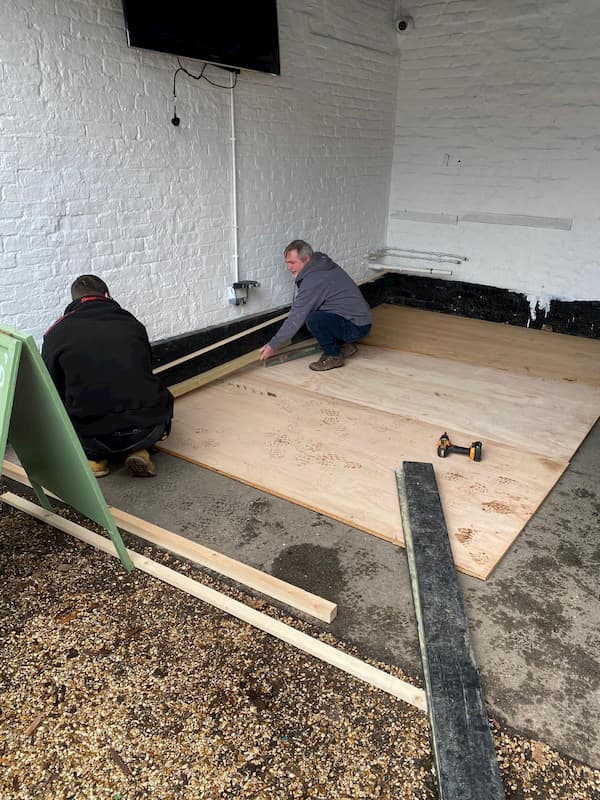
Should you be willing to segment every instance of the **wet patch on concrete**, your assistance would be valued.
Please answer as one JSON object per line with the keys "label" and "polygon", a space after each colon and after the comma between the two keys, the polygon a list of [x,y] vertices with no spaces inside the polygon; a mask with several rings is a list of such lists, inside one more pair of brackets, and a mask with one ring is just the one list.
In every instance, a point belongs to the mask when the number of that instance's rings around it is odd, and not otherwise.
{"label": "wet patch on concrete", "polygon": [[600,686],[600,663],[583,645],[566,644],[561,641],[553,643],[569,667],[568,680],[568,687],[570,696],[587,698],[589,692],[596,692]]}
{"label": "wet patch on concrete", "polygon": [[296,585],[318,595],[325,597],[330,601],[337,602],[347,587],[347,581],[345,572],[341,564],[338,549],[312,544],[299,544],[285,548],[272,562],[271,573],[276,577]]}
{"label": "wet patch on concrete", "polygon": [[596,494],[582,487],[577,487],[573,489],[573,494],[577,497],[581,499],[596,498]]}
{"label": "wet patch on concrete", "polygon": [[[248,515],[243,518],[240,528],[239,537],[243,545],[247,545],[255,540],[264,533],[267,528],[272,527],[283,527],[281,523],[271,523],[268,518],[272,508],[272,501],[265,497],[259,497],[252,500],[248,506]],[[268,515],[266,520],[260,515]]]}
{"label": "wet patch on concrete", "polygon": [[243,544],[248,544],[258,538],[263,531],[265,526],[264,522],[255,517],[251,517],[246,519],[240,533],[240,538]]}
{"label": "wet patch on concrete", "polygon": [[381,562],[374,557],[370,551],[364,548],[358,548],[353,552],[352,561],[350,567],[351,573],[353,577],[359,576],[368,578],[373,577],[379,573],[382,567]]}
{"label": "wet patch on concrete", "polygon": [[558,558],[563,565],[577,567],[583,567],[583,562],[574,545],[570,543],[561,543],[558,545],[557,554]]}
{"label": "wet patch on concrete", "polygon": [[331,520],[320,515],[317,515],[317,519],[311,523],[311,527],[328,527],[330,528],[334,526]]}
{"label": "wet patch on concrete", "polygon": [[491,595],[482,600],[482,604],[489,618],[508,632],[512,630],[522,630],[525,625],[532,631],[546,635],[559,633],[564,636],[572,627],[570,620],[563,614],[563,606],[559,599],[548,597],[538,597],[522,588],[515,581],[505,580],[498,583],[499,594],[505,598],[504,604],[499,604],[496,595]]}
{"label": "wet patch on concrete", "polygon": [[556,520],[556,528],[557,532],[565,532],[570,533],[572,530],[572,519],[567,517],[561,517]]}
{"label": "wet patch on concrete", "polygon": [[272,502],[268,498],[264,497],[260,497],[251,501],[249,505],[249,509],[252,514],[257,514],[270,511],[272,507]]}
{"label": "wet patch on concrete", "polygon": [[537,576],[555,573],[559,566],[556,559],[550,556],[536,554],[528,559],[523,566],[523,571],[528,573],[526,576],[530,581]]}
{"label": "wet patch on concrete", "polygon": [[[503,675],[490,670],[482,674],[482,684],[488,699],[493,701],[502,710],[501,719],[506,719],[505,715],[512,715],[517,714],[522,717],[524,723],[522,729],[526,728],[527,710],[545,702],[550,694],[554,697],[556,693],[549,691],[547,685],[536,680],[535,673],[532,669],[526,669],[523,679],[517,684],[506,685],[506,681]],[[489,689],[494,686],[493,692]]]}
{"label": "wet patch on concrete", "polygon": [[[418,675],[421,669],[416,619],[411,609],[407,611],[394,606],[371,604],[365,607],[365,620],[360,624],[353,624],[342,631],[343,615],[338,616],[332,626],[333,633],[337,633],[336,627],[339,628],[344,638],[357,643],[363,653],[368,656],[390,664],[395,664],[411,674]],[[344,598],[346,603],[351,605],[355,602],[352,593]]]}

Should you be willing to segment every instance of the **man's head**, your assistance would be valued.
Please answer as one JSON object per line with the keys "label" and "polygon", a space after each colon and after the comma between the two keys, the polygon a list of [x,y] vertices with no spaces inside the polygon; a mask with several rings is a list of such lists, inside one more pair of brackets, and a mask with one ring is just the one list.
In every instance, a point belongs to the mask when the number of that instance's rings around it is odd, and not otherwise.
{"label": "man's head", "polygon": [[71,292],[72,300],[76,300],[85,297],[91,296],[110,297],[109,291],[107,285],[99,277],[92,275],[81,275],[75,280],[71,286]]}
{"label": "man's head", "polygon": [[302,240],[294,240],[284,249],[284,256],[287,269],[295,278],[313,255],[313,249],[309,244]]}

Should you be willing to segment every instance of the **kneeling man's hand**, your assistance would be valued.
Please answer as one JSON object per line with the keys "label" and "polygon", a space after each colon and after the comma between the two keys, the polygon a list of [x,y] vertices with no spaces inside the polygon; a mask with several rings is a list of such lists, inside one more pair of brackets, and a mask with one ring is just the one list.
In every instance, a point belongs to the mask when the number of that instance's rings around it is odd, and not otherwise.
{"label": "kneeling man's hand", "polygon": [[275,351],[268,343],[261,348],[260,355],[260,360],[265,360],[271,357]]}

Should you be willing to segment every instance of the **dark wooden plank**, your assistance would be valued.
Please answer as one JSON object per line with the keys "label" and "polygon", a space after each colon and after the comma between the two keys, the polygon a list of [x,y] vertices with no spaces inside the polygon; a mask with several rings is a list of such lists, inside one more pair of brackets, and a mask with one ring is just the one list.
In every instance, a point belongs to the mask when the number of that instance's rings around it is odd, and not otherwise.
{"label": "dark wooden plank", "polygon": [[469,631],[432,463],[404,462],[396,475],[413,598],[416,613],[434,755],[441,800],[504,800],[504,793]]}

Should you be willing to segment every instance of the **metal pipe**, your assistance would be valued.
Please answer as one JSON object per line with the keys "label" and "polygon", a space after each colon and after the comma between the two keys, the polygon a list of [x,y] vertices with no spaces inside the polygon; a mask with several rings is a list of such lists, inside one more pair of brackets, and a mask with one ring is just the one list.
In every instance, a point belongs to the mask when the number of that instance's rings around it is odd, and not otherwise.
{"label": "metal pipe", "polygon": [[438,257],[442,259],[458,259],[457,263],[469,260],[466,256],[448,253],[432,251],[428,251],[412,249],[392,247],[389,247],[377,252],[384,253],[391,253],[396,252],[414,254],[419,254],[425,256],[429,255]]}
{"label": "metal pipe", "polygon": [[396,254],[383,251],[369,257],[369,261],[372,258],[403,258],[417,260],[434,261],[440,263],[451,263],[459,265],[463,263],[462,259],[457,257],[453,258],[449,257],[418,255],[414,255],[408,251],[406,254],[400,253]]}
{"label": "metal pipe", "polygon": [[391,272],[396,272],[425,274],[435,276],[453,276],[453,270],[444,270],[433,268],[407,266],[395,266],[387,264],[372,262],[368,268]]}

